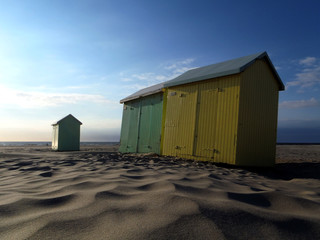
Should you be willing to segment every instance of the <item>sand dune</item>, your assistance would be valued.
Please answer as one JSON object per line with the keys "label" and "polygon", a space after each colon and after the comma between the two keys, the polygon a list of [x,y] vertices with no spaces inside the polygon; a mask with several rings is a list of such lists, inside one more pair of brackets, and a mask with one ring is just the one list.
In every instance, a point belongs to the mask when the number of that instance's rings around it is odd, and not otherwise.
{"label": "sand dune", "polygon": [[[0,147],[0,239],[320,239],[320,155],[319,146],[315,146],[310,152],[312,159],[307,163],[307,154],[302,154],[299,161],[297,155],[301,149],[288,150],[284,145],[278,148],[279,165],[272,170],[232,168],[213,164],[147,155],[123,155],[113,151],[117,148],[88,147],[79,152],[51,152],[47,147]],[[288,164],[288,158],[292,155],[295,151],[293,162]]]}

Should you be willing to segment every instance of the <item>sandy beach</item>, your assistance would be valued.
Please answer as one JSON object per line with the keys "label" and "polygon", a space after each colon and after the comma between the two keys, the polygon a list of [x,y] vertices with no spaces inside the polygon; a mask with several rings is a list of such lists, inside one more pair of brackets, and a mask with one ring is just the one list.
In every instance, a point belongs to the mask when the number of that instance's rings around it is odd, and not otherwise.
{"label": "sandy beach", "polygon": [[320,239],[320,145],[278,145],[277,150],[277,163],[274,169],[247,169],[150,155],[119,154],[116,146],[82,146],[80,152],[52,152],[49,147],[30,146],[20,147],[0,147],[0,239]]}

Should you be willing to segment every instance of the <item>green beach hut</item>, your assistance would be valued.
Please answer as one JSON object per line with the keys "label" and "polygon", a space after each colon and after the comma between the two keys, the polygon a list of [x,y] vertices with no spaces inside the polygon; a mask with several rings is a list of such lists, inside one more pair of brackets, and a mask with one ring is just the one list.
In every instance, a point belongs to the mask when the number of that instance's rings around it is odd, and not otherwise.
{"label": "green beach hut", "polygon": [[82,123],[72,115],[70,114],[68,115],[52,125],[53,126],[53,130],[52,149],[58,151],[79,151],[80,149],[80,125],[82,125]]}
{"label": "green beach hut", "polygon": [[123,105],[123,112],[121,132],[119,151],[123,153],[137,152],[138,153],[147,153],[151,152],[160,154],[161,133],[163,105],[163,100],[164,94],[162,90],[163,88],[162,84],[158,84],[137,92],[120,101]]}

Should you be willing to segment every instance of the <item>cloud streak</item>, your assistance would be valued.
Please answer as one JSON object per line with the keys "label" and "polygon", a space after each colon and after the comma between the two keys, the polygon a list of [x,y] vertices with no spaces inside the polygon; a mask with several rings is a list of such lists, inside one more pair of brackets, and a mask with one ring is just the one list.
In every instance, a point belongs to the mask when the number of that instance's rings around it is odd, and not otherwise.
{"label": "cloud streak", "polygon": [[[194,58],[189,58],[173,63],[164,65],[162,70],[163,74],[159,74],[151,72],[133,74],[129,76],[124,76],[122,72],[121,77],[121,81],[126,83],[127,81],[128,85],[124,86],[125,88],[130,89],[139,90],[146,87],[162,82],[170,80],[187,71],[194,68],[196,68],[190,65],[194,62]],[[128,84],[131,82],[135,84]]]}
{"label": "cloud streak", "polygon": [[306,57],[306,58],[299,60],[299,64],[301,65],[305,65],[309,66],[315,63],[316,62],[316,58],[314,57]]}
{"label": "cloud streak", "polygon": [[312,107],[316,107],[320,106],[320,102],[314,98],[312,98],[308,100],[304,100],[288,101],[284,101],[279,104],[279,107],[282,108],[292,109],[301,108]]}
{"label": "cloud streak", "polygon": [[295,76],[295,80],[287,83],[287,87],[298,87],[300,92],[301,91],[316,87],[320,87],[320,60],[314,57],[306,57],[306,58],[299,60],[299,64],[301,68],[301,69]]}
{"label": "cloud streak", "polygon": [[22,91],[9,88],[4,86],[0,86],[0,90],[2,94],[0,96],[0,105],[4,108],[9,106],[13,107],[30,108],[35,108],[56,107],[67,104],[75,104],[87,102],[98,104],[114,104],[114,102],[107,99],[101,95],[91,94],[69,93],[47,93],[43,91],[42,92],[38,91]]}

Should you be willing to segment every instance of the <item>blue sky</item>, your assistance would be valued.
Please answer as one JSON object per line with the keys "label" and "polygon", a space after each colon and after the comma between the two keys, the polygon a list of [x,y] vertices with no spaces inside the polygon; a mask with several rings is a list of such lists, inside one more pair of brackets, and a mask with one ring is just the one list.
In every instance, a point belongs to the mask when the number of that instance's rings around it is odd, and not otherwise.
{"label": "blue sky", "polygon": [[51,141],[51,124],[70,113],[83,122],[81,136],[81,141],[119,141],[122,112],[122,106],[118,101],[143,87],[171,79],[189,69],[264,51],[268,53],[286,87],[286,91],[280,92],[279,107],[279,125],[278,141],[313,142],[320,142],[320,4],[317,0],[295,1],[200,1],[124,1],[68,0],[44,1],[0,1],[0,141]]}

